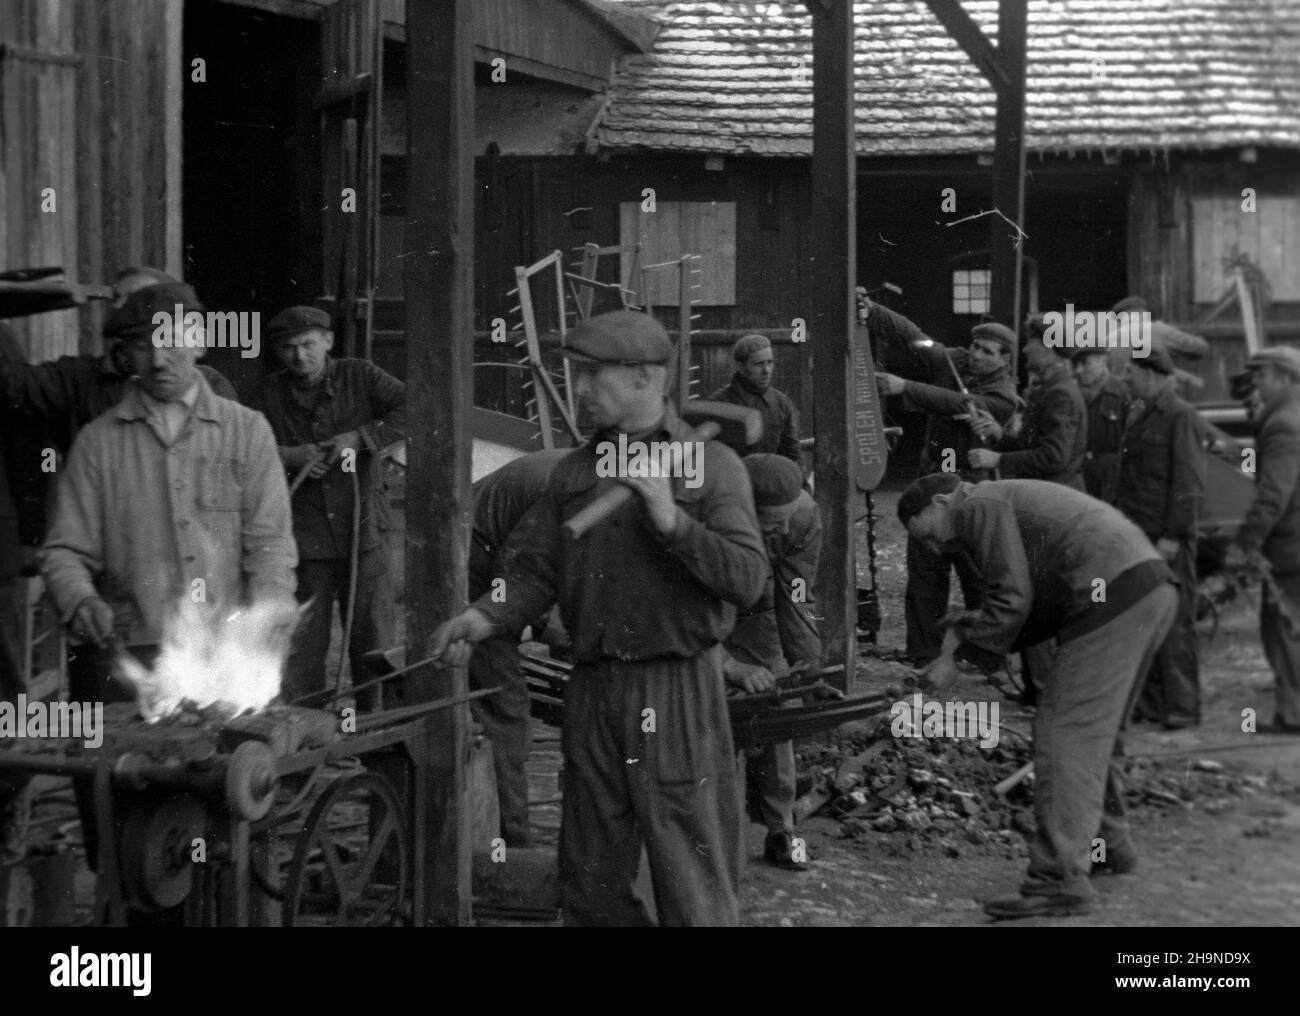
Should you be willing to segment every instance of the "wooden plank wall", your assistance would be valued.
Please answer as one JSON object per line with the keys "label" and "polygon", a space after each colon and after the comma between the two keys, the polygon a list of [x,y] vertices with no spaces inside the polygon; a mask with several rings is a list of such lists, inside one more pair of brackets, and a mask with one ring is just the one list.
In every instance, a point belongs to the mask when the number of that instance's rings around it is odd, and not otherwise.
{"label": "wooden plank wall", "polygon": [[[141,262],[179,273],[181,261],[180,184],[180,141],[181,5],[165,0],[136,0],[130,3],[84,3],[77,0],[0,0],[0,42],[29,51],[29,57],[3,60],[4,100],[0,115],[0,253],[6,269],[61,264],[68,279],[108,283],[120,268]],[[75,351],[98,351],[103,307],[96,305],[81,313],[71,311],[15,322],[29,358],[39,361]],[[39,194],[52,178],[57,194],[56,216],[40,213]]]}

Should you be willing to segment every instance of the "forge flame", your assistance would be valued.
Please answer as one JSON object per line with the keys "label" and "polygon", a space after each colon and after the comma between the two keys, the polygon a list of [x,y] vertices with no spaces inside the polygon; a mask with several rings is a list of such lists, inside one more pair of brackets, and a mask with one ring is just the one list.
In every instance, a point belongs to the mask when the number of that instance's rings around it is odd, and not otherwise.
{"label": "forge flame", "polygon": [[224,612],[184,599],[165,625],[161,649],[151,670],[125,652],[118,658],[118,674],[134,687],[141,716],[151,724],[176,715],[186,709],[212,710],[228,718],[264,709],[280,692],[283,666],[289,654],[291,636],[301,613],[292,605],[279,600],[258,602],[232,611]]}

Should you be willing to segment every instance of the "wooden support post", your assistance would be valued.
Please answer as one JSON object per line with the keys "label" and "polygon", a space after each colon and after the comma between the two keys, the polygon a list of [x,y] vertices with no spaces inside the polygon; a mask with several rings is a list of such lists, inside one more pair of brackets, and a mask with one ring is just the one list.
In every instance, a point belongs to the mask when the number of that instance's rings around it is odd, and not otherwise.
{"label": "wooden support post", "polygon": [[850,360],[856,308],[856,171],[854,97],[854,13],[852,0],[823,0],[809,5],[813,20],[814,120],[812,236],[817,237],[811,307],[815,397],[815,490],[822,517],[823,547],[816,588],[822,620],[823,666],[843,665],[845,685],[851,687],[856,661],[856,577],[854,513],[857,504],[850,458]]}
{"label": "wooden support post", "polygon": [[1017,225],[1012,226],[1000,216],[990,216],[992,289],[991,294],[991,312],[994,319],[1009,326],[1018,334],[1022,323],[1021,302],[1021,268],[1024,245],[1018,231],[1024,229],[1024,190],[1025,158],[1024,139],[1027,30],[1027,0],[1000,0],[997,55],[999,65],[1006,77],[1006,85],[997,88],[992,204]]}
{"label": "wooden support post", "polygon": [[[463,608],[466,601],[470,490],[473,294],[472,138],[474,110],[472,0],[444,0],[440,3],[413,3],[407,6],[407,250],[404,279],[407,347],[408,449],[408,503],[420,507],[407,518],[406,569],[407,654],[412,661],[428,657],[434,626]],[[465,804],[468,706],[435,711],[426,721],[427,739],[423,755],[426,816],[424,899],[428,922],[441,927],[471,923],[471,861],[469,811]],[[465,668],[424,667],[410,675],[407,700],[415,704],[466,692]]]}

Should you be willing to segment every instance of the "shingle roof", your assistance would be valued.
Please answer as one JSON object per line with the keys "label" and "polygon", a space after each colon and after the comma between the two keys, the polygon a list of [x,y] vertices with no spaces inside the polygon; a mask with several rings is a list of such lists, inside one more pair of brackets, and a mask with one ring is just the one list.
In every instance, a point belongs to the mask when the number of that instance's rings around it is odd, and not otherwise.
{"label": "shingle roof", "polygon": [[[1030,0],[1027,84],[1027,144],[1030,151],[1211,148],[1245,145],[1300,147],[1300,0]],[[649,55],[629,57],[612,82],[610,99],[596,137],[601,147],[808,156],[812,142],[811,20],[801,0],[756,3],[649,0],[623,0],[624,6],[662,21],[663,27]],[[993,89],[920,0],[874,0],[856,3],[858,151],[863,154],[913,155],[992,151],[995,105]],[[966,9],[996,43],[997,0],[965,0]]]}

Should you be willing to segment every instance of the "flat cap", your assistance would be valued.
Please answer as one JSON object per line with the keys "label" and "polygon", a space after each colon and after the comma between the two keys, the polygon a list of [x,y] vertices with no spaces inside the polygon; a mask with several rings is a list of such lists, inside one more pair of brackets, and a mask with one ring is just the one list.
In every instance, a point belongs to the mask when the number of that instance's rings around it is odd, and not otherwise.
{"label": "flat cap", "polygon": [[331,331],[331,321],[329,315],[324,311],[314,307],[303,305],[288,307],[275,316],[268,324],[268,339],[273,342],[290,337],[306,331],[315,330]]}
{"label": "flat cap", "polygon": [[1016,335],[1010,328],[995,322],[984,322],[973,327],[971,333],[973,339],[997,343],[1007,350],[1013,350],[1016,345]]}
{"label": "flat cap", "polygon": [[1254,355],[1248,359],[1245,365],[1248,370],[1268,365],[1275,366],[1290,373],[1294,379],[1300,380],[1300,350],[1289,346],[1275,346],[1260,350]]}
{"label": "flat cap", "polygon": [[753,333],[741,337],[733,346],[733,359],[739,363],[745,363],[754,353],[771,348],[770,340],[761,334]]}
{"label": "flat cap", "polygon": [[802,470],[790,459],[782,455],[767,453],[747,455],[743,462],[749,474],[756,508],[788,506],[797,500],[802,490],[803,479]]}
{"label": "flat cap", "polygon": [[1153,344],[1147,356],[1143,357],[1133,355],[1132,362],[1136,365],[1166,375],[1171,375],[1175,373],[1175,365],[1171,354],[1164,346]]}
{"label": "flat cap", "polygon": [[109,313],[104,328],[104,336],[109,337],[129,337],[144,333],[152,333],[158,326],[154,319],[156,313],[163,312],[175,316],[177,305],[181,305],[181,315],[194,311],[202,312],[204,308],[192,287],[186,284],[173,282],[156,285],[134,291],[127,296],[122,306],[114,309]]}
{"label": "flat cap", "polygon": [[673,344],[664,328],[651,316],[639,312],[623,310],[597,315],[581,323],[568,335],[567,344],[561,351],[564,356],[583,362],[625,365],[666,364],[672,356]]}
{"label": "flat cap", "polygon": [[900,497],[897,508],[898,520],[906,527],[909,521],[926,508],[936,494],[952,494],[962,481],[956,473],[934,473],[921,478],[911,484]]}

